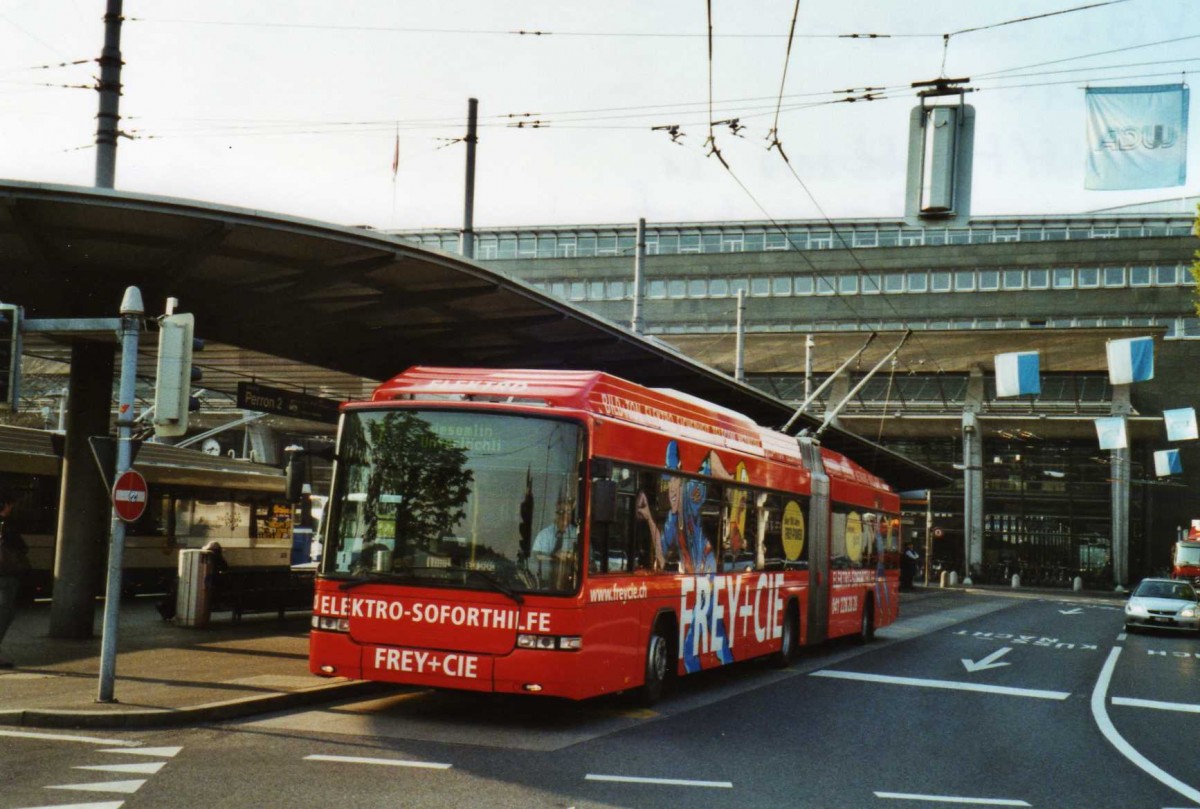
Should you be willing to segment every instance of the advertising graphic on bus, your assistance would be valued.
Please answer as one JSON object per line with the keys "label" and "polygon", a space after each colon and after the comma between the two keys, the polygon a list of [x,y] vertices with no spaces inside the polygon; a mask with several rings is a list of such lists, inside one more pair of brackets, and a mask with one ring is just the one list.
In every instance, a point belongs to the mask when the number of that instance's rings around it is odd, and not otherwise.
{"label": "advertising graphic on bus", "polygon": [[316,585],[310,651],[312,673],[470,690],[550,695],[578,699],[637,688],[651,702],[672,677],[763,656],[785,666],[801,646],[848,634],[868,638],[898,614],[899,498],[880,478],[817,443],[760,427],[742,415],[677,392],[648,389],[599,372],[417,368],[380,385],[370,401],[344,405],[323,528],[325,552]]}

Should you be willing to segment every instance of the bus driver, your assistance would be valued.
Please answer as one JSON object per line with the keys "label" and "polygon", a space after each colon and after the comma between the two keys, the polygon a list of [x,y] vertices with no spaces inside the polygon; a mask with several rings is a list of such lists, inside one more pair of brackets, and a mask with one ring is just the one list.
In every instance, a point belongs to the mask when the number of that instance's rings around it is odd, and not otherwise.
{"label": "bus driver", "polygon": [[566,583],[561,580],[564,575],[570,573],[573,563],[573,552],[578,532],[577,526],[571,521],[575,505],[569,500],[559,500],[556,506],[554,521],[540,530],[534,539],[532,547],[532,557],[537,563],[537,574],[540,580],[545,575],[552,576],[557,585],[561,587]]}

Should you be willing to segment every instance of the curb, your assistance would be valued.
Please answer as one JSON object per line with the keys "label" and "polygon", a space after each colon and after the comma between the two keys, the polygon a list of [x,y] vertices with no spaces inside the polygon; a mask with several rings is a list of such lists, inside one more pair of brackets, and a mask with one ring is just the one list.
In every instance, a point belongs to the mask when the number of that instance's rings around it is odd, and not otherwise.
{"label": "curb", "polygon": [[175,709],[74,711],[49,709],[32,709],[0,711],[0,726],[87,729],[122,729],[159,728],[226,720],[325,703],[337,700],[368,696],[394,689],[394,684],[365,681],[349,681],[318,686],[300,691],[248,697]]}

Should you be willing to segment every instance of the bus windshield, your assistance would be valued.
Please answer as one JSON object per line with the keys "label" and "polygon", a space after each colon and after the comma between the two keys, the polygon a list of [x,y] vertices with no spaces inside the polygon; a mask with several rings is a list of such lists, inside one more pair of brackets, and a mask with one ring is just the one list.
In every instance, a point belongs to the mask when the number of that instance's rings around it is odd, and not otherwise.
{"label": "bus windshield", "polygon": [[409,410],[353,411],[344,415],[331,500],[327,507],[328,533],[323,573],[349,577],[343,588],[370,581],[492,589],[521,601],[520,592],[567,593],[575,591],[579,580],[579,526],[583,433],[578,423],[555,419],[461,411]]}
{"label": "bus windshield", "polygon": [[1200,565],[1200,545],[1181,545],[1177,547],[1175,563],[1178,565]]}

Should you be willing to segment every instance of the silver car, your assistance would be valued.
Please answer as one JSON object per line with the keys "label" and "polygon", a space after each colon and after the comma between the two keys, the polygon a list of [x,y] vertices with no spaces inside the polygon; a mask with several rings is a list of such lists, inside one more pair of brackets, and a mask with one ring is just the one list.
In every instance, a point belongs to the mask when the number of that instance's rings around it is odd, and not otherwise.
{"label": "silver car", "polygon": [[1200,606],[1197,602],[1197,594],[1192,584],[1186,581],[1161,578],[1146,578],[1136,587],[1126,604],[1124,624],[1127,631],[1138,627],[1180,629],[1200,631]]}

